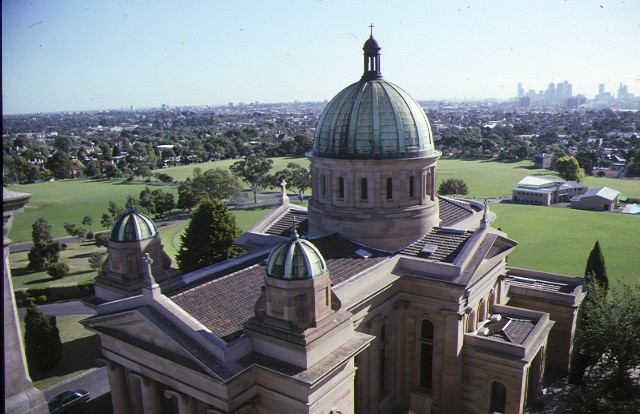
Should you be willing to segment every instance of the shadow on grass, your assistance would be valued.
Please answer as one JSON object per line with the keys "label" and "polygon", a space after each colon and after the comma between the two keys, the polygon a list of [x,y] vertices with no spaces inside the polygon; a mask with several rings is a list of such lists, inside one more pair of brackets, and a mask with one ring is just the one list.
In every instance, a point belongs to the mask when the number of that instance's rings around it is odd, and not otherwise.
{"label": "shadow on grass", "polygon": [[81,253],[83,254],[79,254],[67,257],[70,259],[73,259],[88,258],[91,256],[91,253]]}
{"label": "shadow on grass", "polygon": [[29,270],[25,267],[21,267],[19,268],[11,268],[11,276],[14,277],[28,276],[34,273],[37,273],[37,271],[31,271]]}
{"label": "shadow on grass", "polygon": [[51,277],[46,277],[44,278],[31,280],[24,283],[24,285],[28,285],[41,284],[45,283],[50,282],[53,280]]}
{"label": "shadow on grass", "polygon": [[63,344],[63,356],[61,361],[53,370],[45,372],[30,372],[31,377],[34,382],[55,376],[62,376],[89,369],[96,367],[96,359],[99,355],[99,339],[97,335],[92,335],[70,341]]}

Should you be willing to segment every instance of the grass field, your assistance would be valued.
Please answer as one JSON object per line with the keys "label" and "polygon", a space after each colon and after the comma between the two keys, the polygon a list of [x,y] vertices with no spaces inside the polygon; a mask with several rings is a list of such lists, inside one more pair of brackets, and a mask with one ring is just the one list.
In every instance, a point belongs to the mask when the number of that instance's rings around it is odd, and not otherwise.
{"label": "grass field", "polygon": [[96,247],[93,242],[87,242],[85,243],[70,243],[67,249],[60,252],[60,261],[69,265],[70,270],[69,275],[59,280],[54,280],[48,275],[46,271],[36,272],[29,272],[25,269],[28,264],[27,252],[12,253],[10,256],[10,262],[13,284],[14,289],[32,289],[43,288],[51,286],[64,286],[93,281],[97,274],[97,272],[89,267],[88,258],[91,253],[98,251],[106,252],[105,248]]}
{"label": "grass field", "polygon": [[519,245],[508,258],[508,265],[578,276],[583,276],[588,256],[596,241],[599,241],[605,260],[610,281],[619,280],[632,285],[640,278],[640,217],[600,212],[596,212],[550,207],[533,206],[507,203],[508,204],[490,204],[490,209],[498,215],[492,226],[506,232],[509,238],[518,241]]}

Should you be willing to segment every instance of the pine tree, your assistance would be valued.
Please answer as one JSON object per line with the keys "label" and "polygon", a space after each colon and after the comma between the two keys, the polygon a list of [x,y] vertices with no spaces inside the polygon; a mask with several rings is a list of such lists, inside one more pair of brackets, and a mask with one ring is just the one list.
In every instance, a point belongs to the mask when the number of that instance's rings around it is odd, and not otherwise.
{"label": "pine tree", "polygon": [[25,352],[30,373],[47,371],[53,369],[60,361],[62,357],[62,346],[55,316],[46,315],[41,311],[31,302],[26,311],[25,318],[25,334],[24,338],[25,346]]}
{"label": "pine tree", "polygon": [[176,257],[176,261],[181,271],[187,273],[227,259],[241,253],[242,249],[233,244],[239,234],[239,230],[236,225],[234,216],[223,203],[215,200],[205,199],[197,206],[192,214],[190,222],[181,238],[182,243]]}
{"label": "pine tree", "polygon": [[599,243],[597,240],[588,258],[585,270],[585,278],[588,284],[596,282],[606,290],[607,290],[609,285],[605,262]]}

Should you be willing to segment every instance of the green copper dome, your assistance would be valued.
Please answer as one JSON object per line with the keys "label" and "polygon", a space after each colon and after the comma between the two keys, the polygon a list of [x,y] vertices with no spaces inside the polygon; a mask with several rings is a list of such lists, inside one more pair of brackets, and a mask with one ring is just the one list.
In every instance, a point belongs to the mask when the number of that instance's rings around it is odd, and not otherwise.
{"label": "green copper dome", "polygon": [[398,86],[383,79],[380,69],[380,57],[378,43],[371,37],[364,45],[364,73],[359,81],[348,86],[341,91],[328,103],[320,117],[316,129],[312,155],[326,158],[371,159],[417,158],[433,155],[435,151],[432,132],[428,119],[421,107],[409,94]]}
{"label": "green copper dome", "polygon": [[117,220],[112,229],[110,236],[110,241],[121,242],[139,241],[152,238],[157,236],[157,230],[152,220],[147,216],[137,212],[130,208],[129,211],[125,213]]}
{"label": "green copper dome", "polygon": [[267,260],[266,272],[268,277],[290,280],[311,279],[327,272],[327,267],[323,257],[317,248],[310,241],[298,238],[296,231],[290,240],[281,243],[272,250]]}

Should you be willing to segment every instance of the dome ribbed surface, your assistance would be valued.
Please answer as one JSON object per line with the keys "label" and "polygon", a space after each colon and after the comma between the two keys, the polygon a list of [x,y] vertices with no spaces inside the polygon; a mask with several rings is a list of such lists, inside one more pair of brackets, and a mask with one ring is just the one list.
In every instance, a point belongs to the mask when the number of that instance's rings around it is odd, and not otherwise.
{"label": "dome ribbed surface", "polygon": [[380,79],[357,82],[346,87],[331,100],[319,118],[314,139],[313,155],[327,158],[374,159],[415,158],[429,156],[435,153],[431,128],[426,115],[418,103],[405,91],[393,83]]}
{"label": "dome ribbed surface", "polygon": [[111,232],[110,241],[121,242],[139,241],[155,237],[158,233],[154,223],[149,217],[135,211],[128,211],[119,218],[114,225]]}
{"label": "dome ribbed surface", "polygon": [[266,269],[267,276],[282,279],[290,280],[311,279],[325,273],[328,270],[324,259],[318,249],[312,243],[307,240],[296,238],[281,243],[274,248],[268,257]]}

